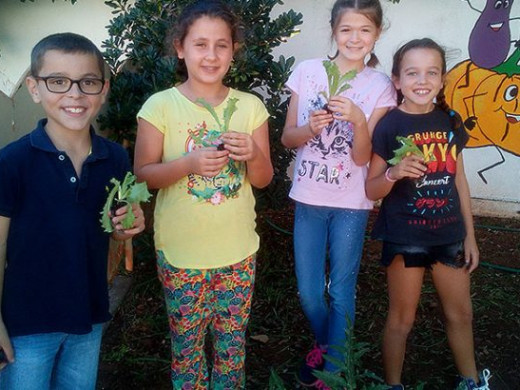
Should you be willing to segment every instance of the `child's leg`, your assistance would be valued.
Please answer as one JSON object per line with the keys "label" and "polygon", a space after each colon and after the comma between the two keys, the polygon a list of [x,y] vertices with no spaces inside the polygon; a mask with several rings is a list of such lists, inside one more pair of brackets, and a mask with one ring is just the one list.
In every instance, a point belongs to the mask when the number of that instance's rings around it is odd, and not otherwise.
{"label": "child's leg", "polygon": [[102,334],[102,324],[96,324],[90,333],[82,335],[67,334],[61,346],[57,357],[51,382],[51,389],[60,390],[72,389],[83,390],[90,390],[95,388],[97,376],[99,356]]}
{"label": "child's leg", "polygon": [[13,337],[11,339],[15,355],[15,361],[7,366],[0,373],[0,389],[21,390],[49,390],[55,360],[62,342],[66,335],[63,333],[49,333],[47,334],[41,334]]}
{"label": "child's leg", "polygon": [[454,268],[438,263],[433,266],[432,277],[441,301],[446,320],[446,330],[449,344],[452,351],[457,368],[463,377],[471,378],[478,383],[478,377],[475,360],[474,352],[473,329],[473,321],[472,306],[470,294],[470,277],[468,272],[462,268]]}
{"label": "child's leg", "polygon": [[297,203],[295,211],[294,240],[295,268],[301,304],[318,344],[325,346],[328,342],[328,321],[329,309],[325,297],[326,280],[325,269],[329,209]]}
{"label": "child's leg", "polygon": [[[330,216],[329,239],[329,248],[330,267],[329,276],[330,282],[328,290],[329,294],[329,308],[328,347],[327,354],[342,361],[343,357],[340,352],[329,347],[333,345],[341,347],[345,345],[347,328],[354,326],[355,316],[355,299],[357,278],[362,254],[365,231],[368,215],[368,210],[354,210],[338,209]],[[328,371],[333,371],[338,368],[330,362],[326,361],[324,369]]]}
{"label": "child's leg", "polygon": [[165,292],[165,302],[170,326],[172,355],[171,374],[172,388],[177,389],[189,388],[196,390],[208,389],[209,385],[209,377],[204,347],[204,341],[210,318],[209,295],[209,279],[205,270],[194,270],[178,269],[168,264],[162,253],[158,251],[158,273]]}
{"label": "child's leg", "polygon": [[251,256],[241,262],[229,267],[220,268],[212,277],[211,290],[213,295],[212,304],[213,317],[210,326],[213,339],[213,367],[211,375],[211,389],[218,390],[237,389],[245,389],[245,355],[246,329],[250,314],[254,283],[255,269],[255,259]]}
{"label": "child's leg", "polygon": [[425,269],[422,267],[415,267],[405,268],[403,256],[397,254],[392,262],[387,268],[387,277],[389,301],[389,309],[384,330],[383,341],[383,362],[385,374],[385,379],[387,384],[394,385],[401,383],[401,377],[406,347],[407,338],[413,326],[415,319],[417,306],[419,302]]}

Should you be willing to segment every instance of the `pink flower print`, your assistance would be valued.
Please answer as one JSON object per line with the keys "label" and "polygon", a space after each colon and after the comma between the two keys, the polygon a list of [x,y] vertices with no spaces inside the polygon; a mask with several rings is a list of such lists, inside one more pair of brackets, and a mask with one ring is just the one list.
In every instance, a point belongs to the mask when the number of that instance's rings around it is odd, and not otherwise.
{"label": "pink flower print", "polygon": [[213,205],[217,205],[223,202],[223,197],[221,193],[220,192],[216,192],[211,196],[210,201]]}
{"label": "pink flower print", "polygon": [[238,349],[235,347],[229,347],[227,350],[228,357],[229,356],[234,356],[238,353]]}
{"label": "pink flower print", "polygon": [[239,307],[235,305],[232,305],[228,307],[228,310],[231,315],[237,315],[239,313],[240,309]]}
{"label": "pink flower print", "polygon": [[182,390],[193,390],[194,388],[194,386],[193,385],[189,383],[185,383],[184,385],[183,383]]}
{"label": "pink flower print", "polygon": [[190,307],[187,305],[181,305],[179,308],[180,313],[181,311],[181,315],[185,315],[190,312]]}

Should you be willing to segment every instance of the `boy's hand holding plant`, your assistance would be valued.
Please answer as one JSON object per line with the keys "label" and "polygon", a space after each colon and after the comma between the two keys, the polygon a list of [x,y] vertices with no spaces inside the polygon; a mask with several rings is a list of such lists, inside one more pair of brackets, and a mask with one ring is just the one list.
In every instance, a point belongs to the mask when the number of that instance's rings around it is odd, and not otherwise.
{"label": "boy's hand holding plant", "polygon": [[117,217],[125,216],[119,222],[124,230],[133,228],[136,221],[136,214],[133,205],[137,205],[141,202],[147,202],[151,196],[147,188],[146,183],[136,183],[136,176],[128,171],[122,183],[113,177],[110,181],[114,186],[110,191],[107,186],[108,196],[103,208],[100,221],[105,232],[110,233],[115,230],[112,218],[116,216],[116,211],[125,206],[127,211]]}

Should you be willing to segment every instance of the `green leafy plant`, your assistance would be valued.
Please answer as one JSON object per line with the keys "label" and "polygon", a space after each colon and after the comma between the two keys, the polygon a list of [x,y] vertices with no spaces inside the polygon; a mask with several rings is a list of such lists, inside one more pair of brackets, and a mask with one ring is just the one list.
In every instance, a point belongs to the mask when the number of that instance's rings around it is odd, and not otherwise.
{"label": "green leafy plant", "polygon": [[[338,95],[352,87],[348,82],[356,76],[357,72],[355,69],[349,71],[342,75],[336,63],[330,60],[324,60],[323,63],[326,72],[328,83],[328,95],[326,91],[321,91],[320,94],[328,101],[330,97]],[[323,108],[328,109],[327,106]]]}
{"label": "green leafy plant", "polygon": [[237,109],[237,103],[239,99],[235,98],[231,98],[227,100],[226,106],[223,111],[223,117],[221,121],[212,105],[206,101],[202,98],[200,98],[195,101],[202,105],[212,116],[215,120],[221,133],[217,133],[213,136],[212,134],[207,134],[211,137],[206,136],[204,142],[203,141],[204,146],[208,146],[217,145],[217,150],[224,150],[223,143],[218,140],[221,134],[229,131],[229,125],[231,118],[233,114]]}
{"label": "green leafy plant", "polygon": [[269,381],[269,385],[268,389],[271,390],[286,390],[286,388],[284,385],[282,378],[277,374],[275,370],[271,368],[270,372]]}
{"label": "green leafy plant", "polygon": [[140,183],[136,183],[136,177],[131,172],[127,172],[122,183],[113,177],[110,181],[113,185],[112,190],[107,189],[108,195],[105,204],[101,213],[101,217],[100,221],[105,232],[111,233],[114,229],[109,214],[113,210],[113,206],[116,204],[117,208],[127,205],[127,212],[125,217],[121,222],[124,229],[127,229],[132,227],[135,220],[135,216],[132,210],[132,204],[142,202],[146,202],[150,199],[151,195],[148,190],[145,182]]}
{"label": "green leafy plant", "polygon": [[383,380],[371,371],[362,367],[362,357],[371,350],[370,344],[365,342],[358,342],[354,337],[351,320],[347,316],[346,340],[344,346],[332,346],[328,347],[340,352],[342,356],[342,360],[334,358],[325,354],[323,358],[334,364],[339,370],[334,373],[323,371],[314,371],[314,375],[325,383],[329,387],[334,390],[385,390],[389,387],[385,385]]}
{"label": "green leafy plant", "polygon": [[396,136],[396,140],[402,145],[399,148],[394,150],[394,157],[387,162],[391,165],[396,165],[400,163],[402,159],[413,154],[423,158],[425,162],[432,161],[436,161],[435,156],[431,153],[425,155],[409,137]]}

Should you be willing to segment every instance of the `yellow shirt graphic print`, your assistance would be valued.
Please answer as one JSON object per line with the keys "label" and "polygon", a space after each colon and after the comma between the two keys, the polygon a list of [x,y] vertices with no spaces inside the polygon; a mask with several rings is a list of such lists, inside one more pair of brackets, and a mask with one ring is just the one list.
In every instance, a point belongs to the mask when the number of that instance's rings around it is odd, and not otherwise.
{"label": "yellow shirt graphic print", "polygon": [[[200,200],[208,202],[214,205],[220,204],[230,198],[237,197],[245,172],[245,164],[229,159],[228,163],[218,174],[213,177],[206,177],[198,175],[192,173],[188,175],[187,190],[189,194]],[[204,122],[194,130],[188,130],[188,138],[186,144],[186,154],[198,148],[214,146],[218,145],[221,132],[217,130],[208,130],[206,122]]]}

